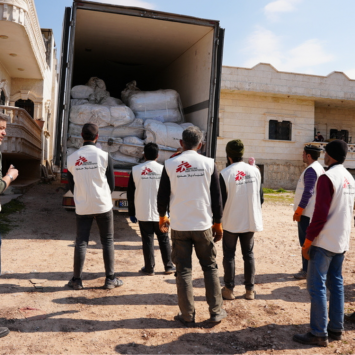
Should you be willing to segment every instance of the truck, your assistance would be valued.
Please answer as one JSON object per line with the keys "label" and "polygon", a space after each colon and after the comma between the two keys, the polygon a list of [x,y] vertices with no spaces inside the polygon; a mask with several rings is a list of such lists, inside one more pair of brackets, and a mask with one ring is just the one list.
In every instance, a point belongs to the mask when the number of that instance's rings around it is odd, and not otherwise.
{"label": "truck", "polygon": [[[140,8],[74,0],[72,6],[65,9],[63,26],[59,80],[57,122],[54,164],[61,168],[61,183],[67,183],[67,146],[70,106],[70,93],[72,87],[87,82],[89,78],[94,76],[103,79],[111,96],[119,98],[127,83],[135,80],[141,90],[150,91],[161,89],[174,89],[180,94],[185,121],[190,122],[206,132],[206,139],[202,154],[214,158],[216,153],[224,32],[218,21]],[[128,211],[126,191],[131,170],[115,167],[115,190],[112,194],[114,210],[121,212]],[[66,210],[75,209],[73,196],[68,190],[63,197],[62,204]]]}

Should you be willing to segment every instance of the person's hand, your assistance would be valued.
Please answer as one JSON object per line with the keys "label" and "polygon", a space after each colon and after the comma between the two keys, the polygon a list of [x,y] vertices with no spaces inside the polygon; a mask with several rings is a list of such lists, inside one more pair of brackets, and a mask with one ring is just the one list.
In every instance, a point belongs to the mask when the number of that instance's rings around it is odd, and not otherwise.
{"label": "person's hand", "polygon": [[302,255],[306,260],[310,260],[309,250],[312,244],[312,240],[311,242],[309,239],[305,239],[305,241],[302,247]]}
{"label": "person's hand", "polygon": [[137,223],[137,218],[135,216],[131,216],[129,217],[132,223]]}
{"label": "person's hand", "polygon": [[15,168],[13,165],[10,165],[10,166],[6,174],[6,175],[10,175],[13,179],[11,180],[14,181],[18,176],[18,170],[16,169]]}
{"label": "person's hand", "polygon": [[223,236],[223,234],[222,223],[214,223],[212,227],[212,233],[214,238],[214,242],[217,242],[221,240]]}
{"label": "person's hand", "polygon": [[293,220],[294,221],[300,222],[302,214],[304,210],[305,209],[298,206],[295,212],[294,211]]}
{"label": "person's hand", "polygon": [[159,228],[162,233],[167,233],[169,229],[170,223],[170,219],[166,216],[162,217],[159,217]]}

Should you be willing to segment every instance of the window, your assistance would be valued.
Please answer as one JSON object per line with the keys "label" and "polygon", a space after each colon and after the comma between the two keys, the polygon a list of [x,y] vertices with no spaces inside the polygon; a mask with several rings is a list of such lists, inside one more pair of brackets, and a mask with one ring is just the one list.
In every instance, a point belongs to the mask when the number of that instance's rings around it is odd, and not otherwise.
{"label": "window", "polygon": [[274,140],[291,140],[292,134],[292,123],[289,121],[284,121],[280,122],[276,120],[270,120],[269,123],[269,139]]}
{"label": "window", "polygon": [[[0,92],[1,90],[0,99],[0,105],[4,105],[3,106],[5,105],[6,98],[4,93],[1,89]],[[3,109],[1,110],[0,111],[0,112],[5,113],[4,109]]]}
{"label": "window", "polygon": [[342,130],[330,129],[330,138],[333,139],[341,139],[348,143],[349,137],[349,131],[345,130]]}
{"label": "window", "polygon": [[33,119],[34,116],[34,103],[30,99],[26,100],[24,100],[20,99],[15,102],[15,106],[26,110]]}

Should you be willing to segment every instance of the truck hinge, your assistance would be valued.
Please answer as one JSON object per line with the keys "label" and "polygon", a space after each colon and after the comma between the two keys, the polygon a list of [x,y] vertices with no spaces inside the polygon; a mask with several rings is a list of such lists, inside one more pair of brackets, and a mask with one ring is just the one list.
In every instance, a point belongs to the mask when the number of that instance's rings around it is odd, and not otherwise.
{"label": "truck hinge", "polygon": [[218,46],[219,44],[219,39],[217,37],[215,40],[216,45]]}
{"label": "truck hinge", "polygon": [[70,66],[69,62],[67,62],[66,65],[67,68],[71,67]]}
{"label": "truck hinge", "polygon": [[70,25],[72,28],[74,25],[74,20],[71,20]]}

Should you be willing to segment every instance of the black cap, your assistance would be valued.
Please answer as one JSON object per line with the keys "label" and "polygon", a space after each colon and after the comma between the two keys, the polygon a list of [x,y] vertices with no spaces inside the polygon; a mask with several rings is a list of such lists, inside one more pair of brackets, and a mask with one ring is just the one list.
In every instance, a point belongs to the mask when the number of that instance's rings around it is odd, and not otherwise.
{"label": "black cap", "polygon": [[310,151],[321,152],[322,150],[323,149],[319,147],[311,144],[304,146],[304,150],[306,151]]}
{"label": "black cap", "polygon": [[329,156],[334,159],[340,163],[344,163],[348,150],[348,146],[346,142],[342,140],[334,140],[326,145],[325,148],[326,151]]}

